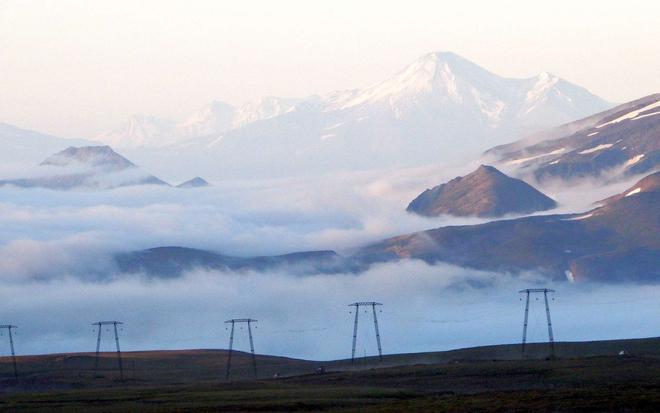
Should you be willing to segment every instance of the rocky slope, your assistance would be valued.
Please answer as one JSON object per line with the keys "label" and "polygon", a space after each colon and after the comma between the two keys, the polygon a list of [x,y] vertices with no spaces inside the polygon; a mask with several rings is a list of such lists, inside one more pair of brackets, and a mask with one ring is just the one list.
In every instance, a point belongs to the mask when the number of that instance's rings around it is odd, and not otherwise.
{"label": "rocky slope", "polygon": [[[367,246],[358,252],[354,258],[363,263],[371,263],[409,258],[419,259],[432,263],[441,261],[475,269],[518,273],[526,271],[537,271],[559,279],[603,281],[607,282],[628,281],[660,281],[660,268],[657,264],[660,257],[660,191],[656,185],[648,185],[641,181],[603,206],[582,214],[538,216],[491,222],[479,225],[457,226],[444,227],[396,237]],[[656,173],[646,180],[657,181],[660,173]]]}
{"label": "rocky slope", "polygon": [[497,217],[509,214],[523,214],[546,210],[556,207],[556,202],[522,180],[511,178],[491,166],[482,165],[475,171],[463,177],[458,177],[448,182],[426,190],[413,200],[407,207],[407,211],[427,216],[437,216],[443,214],[462,216]]}
{"label": "rocky slope", "polygon": [[[515,167],[520,175],[530,175],[541,181],[556,178],[568,180],[576,178],[598,176],[609,173],[619,177],[653,172],[660,168],[660,94],[655,94],[620,106],[576,123],[567,125],[553,132],[548,132],[548,139],[522,141],[494,148],[486,152],[489,157],[494,158],[497,164],[510,169]],[[557,136],[562,131],[568,131],[563,135]]]}

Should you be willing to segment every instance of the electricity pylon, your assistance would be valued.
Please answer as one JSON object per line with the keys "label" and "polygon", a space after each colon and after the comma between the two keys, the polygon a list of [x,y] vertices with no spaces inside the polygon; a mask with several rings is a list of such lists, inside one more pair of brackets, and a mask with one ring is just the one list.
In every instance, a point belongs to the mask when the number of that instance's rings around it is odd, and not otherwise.
{"label": "electricity pylon", "polygon": [[108,325],[112,325],[114,330],[114,337],[116,345],[116,350],[117,356],[118,366],[120,373],[120,378],[122,382],[124,380],[122,360],[118,334],[117,325],[121,325],[124,323],[117,321],[100,321],[91,324],[98,327],[98,334],[97,338],[95,359],[94,376],[96,377],[98,368],[100,353],[101,336],[102,332],[103,326]]}
{"label": "electricity pylon", "polygon": [[353,334],[352,347],[351,363],[353,363],[355,358],[356,344],[357,340],[358,322],[358,318],[360,306],[372,306],[373,319],[377,342],[379,358],[380,361],[382,361],[382,350],[379,329],[375,307],[378,306],[382,306],[382,303],[374,302],[356,302],[349,305],[349,307],[355,307],[355,313]]}
{"label": "electricity pylon", "polygon": [[547,321],[548,332],[549,342],[551,349],[552,354],[554,355],[554,339],[548,299],[548,293],[554,293],[555,290],[544,288],[534,288],[530,289],[519,290],[519,293],[526,293],[526,303],[525,307],[524,318],[522,342],[522,352],[524,353],[526,344],[527,334],[528,320],[530,296],[531,293],[543,293],[544,298]]}
{"label": "electricity pylon", "polygon": [[13,339],[12,330],[13,329],[18,328],[16,327],[18,326],[6,324],[8,325],[0,325],[0,330],[5,329],[7,329],[10,346],[12,360],[14,375],[15,378],[18,378],[17,366],[15,352]]}
{"label": "electricity pylon", "polygon": [[255,380],[257,378],[257,374],[256,359],[254,349],[253,338],[251,328],[251,323],[257,322],[258,320],[248,318],[246,319],[233,319],[225,321],[226,324],[231,324],[231,327],[229,345],[228,354],[226,370],[226,379],[229,379],[230,375],[231,361],[233,350],[234,331],[236,323],[245,323],[247,324],[252,362]]}

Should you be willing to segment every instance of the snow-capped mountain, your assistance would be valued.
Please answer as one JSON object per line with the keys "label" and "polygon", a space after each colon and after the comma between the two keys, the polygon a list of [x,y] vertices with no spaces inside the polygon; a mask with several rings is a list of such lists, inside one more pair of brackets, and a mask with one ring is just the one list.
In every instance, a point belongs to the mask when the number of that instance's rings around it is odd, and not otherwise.
{"label": "snow-capped mountain", "polygon": [[[131,153],[132,157],[153,170],[158,170],[157,159],[165,158],[184,169],[195,168],[195,173],[213,177],[224,176],[253,176],[265,177],[323,173],[340,170],[356,170],[421,165],[475,154],[491,146],[512,141],[528,133],[575,120],[605,109],[612,105],[579,87],[547,73],[528,79],[514,79],[501,77],[453,53],[437,52],[422,56],[391,78],[365,89],[333,92],[300,100],[276,98],[268,98],[233,109],[229,127],[229,108],[216,103],[217,110],[205,110],[175,127],[175,144],[156,150]],[[122,144],[115,142],[114,146],[131,147],[134,139],[128,134]]]}
{"label": "snow-capped mountain", "polygon": [[133,115],[120,127],[110,132],[97,136],[96,140],[116,147],[127,148],[154,148],[167,146],[198,137],[209,136],[217,136],[227,131],[232,130],[253,122],[274,117],[290,111],[300,99],[272,97],[267,97],[235,107],[227,103],[219,101],[213,101],[180,122],[143,115]]}
{"label": "snow-capped mountain", "polygon": [[345,98],[328,106],[333,109],[345,109],[363,106],[388,108],[398,117],[420,111],[430,112],[437,116],[447,116],[451,111],[468,112],[483,124],[495,128],[516,124],[530,130],[539,130],[549,126],[564,123],[571,119],[576,119],[609,107],[608,103],[579,87],[548,73],[542,73],[535,77],[527,79],[513,79],[500,77],[453,53],[447,52],[435,52],[423,56],[388,80],[359,92],[344,94]]}
{"label": "snow-capped mountain", "polygon": [[187,119],[177,124],[175,128],[170,133],[175,137],[179,139],[185,139],[193,137],[210,135],[217,133],[221,133],[232,128],[235,111],[234,107],[224,102],[217,101],[213,101],[197,112],[188,117]]}
{"label": "snow-capped mountain", "polygon": [[176,142],[175,135],[176,122],[169,120],[146,115],[132,115],[125,123],[115,130],[105,133],[96,137],[95,140],[99,141],[114,147],[138,147],[165,146]]}
{"label": "snow-capped mountain", "polygon": [[295,105],[299,103],[301,99],[292,98],[270,97],[265,97],[252,102],[248,102],[235,109],[231,127],[235,129],[256,121],[273,118],[288,112],[294,109]]}

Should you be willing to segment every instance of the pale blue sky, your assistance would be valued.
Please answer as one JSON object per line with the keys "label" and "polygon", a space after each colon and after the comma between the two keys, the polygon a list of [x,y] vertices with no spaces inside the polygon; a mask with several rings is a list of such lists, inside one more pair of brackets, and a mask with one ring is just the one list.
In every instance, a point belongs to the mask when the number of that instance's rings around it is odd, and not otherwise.
{"label": "pale blue sky", "polygon": [[449,2],[427,1],[344,1],[320,2],[287,0],[271,1],[90,1],[86,0],[0,1],[0,121],[64,136],[90,137],[115,126],[131,113],[147,113],[165,117],[181,118],[214,98],[236,104],[265,95],[302,96],[347,88],[364,87],[388,77],[420,55],[435,50],[451,50],[499,74],[514,77],[528,77],[547,70],[578,84],[611,101],[623,101],[660,91],[660,2],[642,0],[618,1],[471,1]]}

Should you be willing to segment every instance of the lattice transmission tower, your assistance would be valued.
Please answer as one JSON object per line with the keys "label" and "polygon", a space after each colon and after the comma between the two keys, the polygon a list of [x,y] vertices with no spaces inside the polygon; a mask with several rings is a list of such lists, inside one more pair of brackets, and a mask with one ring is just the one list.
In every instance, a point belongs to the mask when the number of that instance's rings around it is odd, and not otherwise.
{"label": "lattice transmission tower", "polygon": [[377,306],[382,306],[382,303],[374,302],[356,302],[349,305],[349,307],[355,307],[354,312],[355,310],[354,327],[353,332],[352,345],[351,362],[353,363],[355,359],[355,355],[357,339],[359,312],[361,306],[370,307],[372,308],[373,320],[375,331],[377,343],[378,350],[379,360],[382,361],[382,351],[380,335],[376,309]]}
{"label": "lattice transmission tower", "polygon": [[109,325],[113,325],[114,334],[114,338],[116,345],[116,349],[117,359],[121,382],[124,380],[123,366],[120,347],[118,331],[118,325],[122,325],[124,323],[117,321],[100,321],[91,324],[99,329],[98,330],[97,341],[96,346],[95,359],[94,376],[96,377],[98,369],[100,354],[100,348],[103,326]]}
{"label": "lattice transmission tower", "polygon": [[534,288],[521,290],[518,292],[526,295],[526,300],[524,314],[522,345],[522,352],[525,352],[527,337],[528,320],[530,300],[530,295],[536,293],[542,293],[544,297],[548,332],[548,340],[553,356],[555,351],[554,344],[554,338],[548,298],[548,293],[554,293],[555,290],[544,288]]}
{"label": "lattice transmission tower", "polygon": [[247,324],[247,328],[248,332],[250,348],[252,360],[253,369],[255,380],[257,377],[257,372],[256,359],[254,349],[253,337],[251,328],[251,324],[257,322],[258,320],[249,318],[245,319],[231,319],[224,322],[231,325],[228,354],[226,370],[226,379],[229,379],[230,376],[231,362],[233,350],[233,345],[235,328],[235,324],[239,324],[243,323]]}
{"label": "lattice transmission tower", "polygon": [[17,364],[16,360],[14,344],[12,330],[18,327],[14,325],[7,324],[5,325],[0,325],[0,330],[7,330],[10,347],[14,376],[14,378],[18,378]]}

